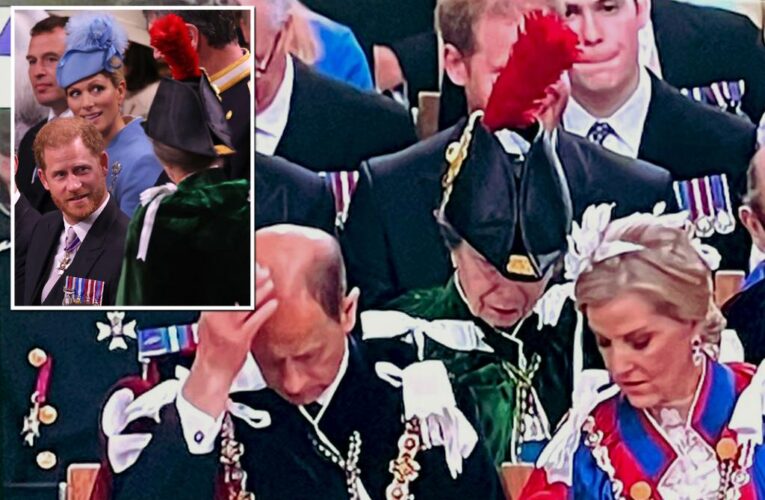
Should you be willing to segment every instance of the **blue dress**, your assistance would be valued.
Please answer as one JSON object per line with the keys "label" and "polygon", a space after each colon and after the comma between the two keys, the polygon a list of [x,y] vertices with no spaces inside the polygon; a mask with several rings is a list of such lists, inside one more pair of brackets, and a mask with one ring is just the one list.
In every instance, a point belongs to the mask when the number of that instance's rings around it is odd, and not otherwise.
{"label": "blue dress", "polygon": [[121,210],[130,217],[139,204],[139,195],[145,190],[155,185],[163,169],[153,150],[152,145],[141,126],[142,118],[134,118],[115,136],[106,148],[109,158],[109,170],[107,176],[107,186],[110,192],[115,198]]}

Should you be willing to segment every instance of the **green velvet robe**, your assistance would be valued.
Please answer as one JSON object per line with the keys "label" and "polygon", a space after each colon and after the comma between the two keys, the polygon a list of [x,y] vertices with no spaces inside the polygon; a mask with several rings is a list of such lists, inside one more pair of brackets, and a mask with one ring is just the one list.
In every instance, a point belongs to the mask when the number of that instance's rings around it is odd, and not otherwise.
{"label": "green velvet robe", "polygon": [[185,306],[251,304],[250,278],[252,274],[250,209],[249,182],[245,180],[228,180],[223,169],[207,169],[188,177],[178,184],[177,191],[161,200],[152,231],[145,262],[137,259],[140,237],[148,205],[139,207],[134,214],[128,229],[125,253],[117,297],[118,305]]}
{"label": "green velvet robe", "polygon": [[[529,384],[535,389],[553,432],[570,406],[573,383],[573,364],[574,334],[577,318],[573,303],[567,300],[556,326],[547,326],[537,329],[538,317],[533,313],[524,320],[516,335],[522,346],[508,338],[515,327],[503,333],[472,315],[460,296],[453,278],[443,287],[412,291],[405,294],[386,305],[385,309],[402,311],[414,317],[429,320],[447,319],[473,321],[485,335],[485,342],[495,350],[494,354],[478,351],[457,351],[430,339],[426,340],[424,355],[425,359],[441,359],[452,377],[455,391],[468,390],[477,404],[478,417],[490,452],[497,465],[503,462],[529,460],[539,449],[520,452],[517,441],[515,450],[511,449],[514,429],[522,433],[522,415],[529,411],[529,405],[518,400],[519,396],[528,399],[529,391],[521,389]],[[592,338],[585,331],[584,366],[589,367],[596,364],[597,351]],[[519,369],[524,357],[527,365],[526,370]]]}

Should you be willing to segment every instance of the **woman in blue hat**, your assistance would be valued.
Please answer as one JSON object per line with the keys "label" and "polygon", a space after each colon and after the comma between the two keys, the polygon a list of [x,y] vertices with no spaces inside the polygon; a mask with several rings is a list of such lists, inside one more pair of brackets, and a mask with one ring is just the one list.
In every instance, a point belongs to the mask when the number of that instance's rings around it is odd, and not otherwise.
{"label": "woman in blue hat", "polygon": [[111,171],[107,181],[110,193],[114,196],[122,211],[130,216],[138,205],[140,193],[154,185],[163,170],[141,125],[142,119],[122,115],[121,108],[126,94],[123,60],[128,41],[126,33],[111,15],[74,15],[67,24],[67,50],[57,66],[57,82],[66,92],[68,106],[75,115],[91,121],[106,139]]}

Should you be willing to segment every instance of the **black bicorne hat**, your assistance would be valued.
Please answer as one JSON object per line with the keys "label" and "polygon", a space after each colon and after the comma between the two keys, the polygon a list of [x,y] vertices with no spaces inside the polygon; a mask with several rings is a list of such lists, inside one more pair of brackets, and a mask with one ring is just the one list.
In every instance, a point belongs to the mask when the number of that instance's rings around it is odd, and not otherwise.
{"label": "black bicorne hat", "polygon": [[554,150],[555,134],[539,129],[525,158],[520,162],[508,155],[497,138],[481,124],[479,112],[471,116],[460,141],[451,145],[446,155],[450,165],[443,178],[444,192],[439,216],[483,256],[506,278],[519,281],[540,281],[565,253],[572,220],[572,203],[564,171]]}
{"label": "black bicorne hat", "polygon": [[219,95],[209,80],[204,71],[199,79],[178,81],[166,77],[161,80],[147,118],[143,125],[148,136],[156,141],[184,151],[208,157],[215,157],[233,153],[229,126],[225,118]]}

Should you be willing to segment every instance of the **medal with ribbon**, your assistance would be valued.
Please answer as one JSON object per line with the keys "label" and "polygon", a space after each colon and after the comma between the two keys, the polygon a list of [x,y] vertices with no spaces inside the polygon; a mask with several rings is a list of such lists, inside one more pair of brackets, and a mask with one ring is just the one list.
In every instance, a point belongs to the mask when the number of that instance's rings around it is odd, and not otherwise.
{"label": "medal with ribbon", "polygon": [[159,327],[142,329],[138,330],[137,340],[138,350],[138,358],[140,362],[145,363],[151,360],[151,358],[173,353],[189,354],[194,352],[198,343],[197,324],[188,324],[184,325],[173,325],[165,327]]}
{"label": "medal with ribbon", "polygon": [[108,191],[113,194],[114,194],[116,187],[118,177],[122,169],[122,164],[118,161],[111,165],[110,173],[111,171],[110,183]]}
{"label": "medal with ribbon", "polygon": [[725,112],[729,112],[743,117],[748,118],[742,109],[742,102],[745,90],[745,80],[741,79],[736,81],[724,81],[714,82],[705,86],[686,88],[681,88],[680,92],[687,97],[694,101],[704,104],[713,106]]}
{"label": "medal with ribbon", "polygon": [[64,294],[63,305],[102,305],[105,282],[99,280],[70,276],[66,276],[64,284]]}
{"label": "medal with ribbon", "polygon": [[44,353],[41,349],[35,349],[30,352],[29,359],[30,364],[37,369],[37,376],[35,385],[35,389],[30,398],[31,404],[30,410],[23,420],[23,427],[21,433],[25,445],[30,447],[34,446],[34,442],[36,438],[40,437],[40,424],[49,425],[53,423],[57,417],[57,412],[52,406],[46,405],[50,380],[52,369],[52,358]]}
{"label": "medal with ribbon", "polygon": [[716,213],[715,228],[719,234],[730,234],[735,228],[736,222],[734,217],[730,199],[730,193],[726,175],[723,174],[709,177],[712,193],[712,197]]}
{"label": "medal with ribbon", "polygon": [[63,274],[69,266],[73,260],[74,254],[80,245],[82,243],[72,230],[72,236],[71,240],[67,240],[64,250],[64,255],[62,259],[57,268],[57,273],[62,276]]}
{"label": "medal with ribbon", "polygon": [[694,224],[698,237],[709,237],[716,232],[720,234],[728,234],[735,229],[735,219],[730,199],[730,193],[726,174],[718,174],[687,180],[674,182],[673,186],[678,204],[681,210],[688,211],[690,221]]}

